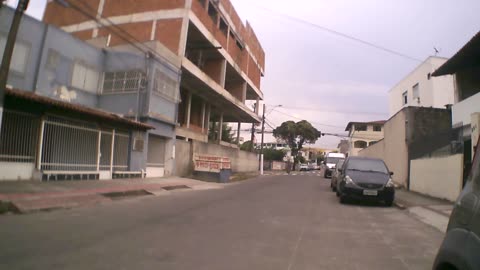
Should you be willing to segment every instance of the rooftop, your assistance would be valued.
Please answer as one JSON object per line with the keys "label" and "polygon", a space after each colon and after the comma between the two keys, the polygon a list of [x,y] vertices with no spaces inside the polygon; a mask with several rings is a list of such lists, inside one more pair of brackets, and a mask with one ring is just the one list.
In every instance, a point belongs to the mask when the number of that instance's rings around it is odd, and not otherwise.
{"label": "rooftop", "polygon": [[349,131],[351,129],[352,125],[356,124],[377,125],[383,125],[388,121],[384,120],[376,120],[378,121],[362,122],[349,122],[346,127],[345,131]]}
{"label": "rooftop", "polygon": [[480,32],[479,32],[468,42],[452,57],[435,71],[432,75],[437,76],[452,74],[464,69],[480,66]]}
{"label": "rooftop", "polygon": [[154,127],[137,121],[131,120],[121,116],[112,113],[97,109],[95,109],[80,105],[58,100],[51,98],[43,96],[38,95],[32,92],[25,91],[17,89],[11,89],[7,88],[5,92],[6,98],[10,99],[16,103],[20,101],[26,101],[37,104],[42,105],[50,109],[56,110],[60,110],[64,112],[71,113],[80,113],[87,116],[113,122],[119,124],[127,126],[133,127],[144,130],[154,129]]}

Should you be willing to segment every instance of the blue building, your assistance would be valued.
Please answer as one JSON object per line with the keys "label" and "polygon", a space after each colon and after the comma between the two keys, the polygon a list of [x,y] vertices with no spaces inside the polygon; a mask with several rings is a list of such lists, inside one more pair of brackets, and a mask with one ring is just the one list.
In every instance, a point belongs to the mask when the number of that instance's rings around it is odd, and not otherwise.
{"label": "blue building", "polygon": [[[161,57],[140,51],[121,51],[96,47],[56,28],[24,15],[20,26],[10,68],[2,129],[0,135],[0,180],[33,179],[108,179],[126,176],[158,177],[171,175],[175,168],[175,126],[180,98],[179,91],[180,70]],[[3,52],[14,11],[6,6],[0,10],[0,51]]]}

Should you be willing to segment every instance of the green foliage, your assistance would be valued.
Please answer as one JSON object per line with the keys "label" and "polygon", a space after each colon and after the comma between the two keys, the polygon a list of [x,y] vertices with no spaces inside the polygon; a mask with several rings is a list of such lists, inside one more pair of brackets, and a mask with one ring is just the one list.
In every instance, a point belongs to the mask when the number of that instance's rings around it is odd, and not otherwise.
{"label": "green foliage", "polygon": [[[235,143],[236,141],[234,137],[234,132],[232,131],[232,127],[225,123],[223,123],[222,126],[222,141],[230,143]],[[213,140],[212,141],[216,139],[218,135],[217,136],[218,130],[217,132],[218,126],[218,125],[213,126],[213,125],[211,122],[208,136],[209,140]]]}
{"label": "green foliage", "polygon": [[303,148],[304,143],[310,144],[314,144],[321,136],[321,132],[314,127],[306,120],[303,120],[298,122],[290,121],[283,122],[281,125],[273,130],[273,136],[278,139],[285,141],[289,146],[292,152],[292,156],[294,157],[295,163],[302,162],[300,163],[306,162],[304,158],[298,156],[299,151]]}
{"label": "green foliage", "polygon": [[299,163],[301,164],[306,162],[306,159],[302,156],[298,156],[294,158],[294,160],[295,164]]}
{"label": "green foliage", "polygon": [[240,146],[240,150],[247,151],[253,151],[253,146],[252,141],[248,140],[250,141],[246,141]]}
{"label": "green foliage", "polygon": [[264,148],[263,151],[264,156],[264,160],[271,161],[283,161],[283,159],[286,153],[285,152],[281,150],[277,150],[272,148]]}
{"label": "green foliage", "polygon": [[284,122],[278,127],[273,130],[273,136],[284,141],[288,144],[292,151],[292,156],[297,156],[298,152],[302,149],[305,143],[312,144],[316,142],[321,135],[321,133],[306,120],[303,120],[296,123],[293,121],[288,121]]}

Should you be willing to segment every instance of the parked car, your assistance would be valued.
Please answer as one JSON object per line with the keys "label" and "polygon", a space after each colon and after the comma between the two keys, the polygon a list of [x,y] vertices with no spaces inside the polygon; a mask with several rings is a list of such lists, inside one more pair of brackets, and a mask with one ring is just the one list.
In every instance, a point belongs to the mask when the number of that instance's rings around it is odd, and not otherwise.
{"label": "parked car", "polygon": [[339,160],[344,159],[345,159],[345,155],[341,153],[327,153],[325,160],[323,163],[322,169],[324,170],[324,177],[326,178],[331,177],[332,173],[335,168],[335,167]]}
{"label": "parked car", "polygon": [[301,171],[308,171],[309,167],[308,168],[308,164],[300,164],[299,169]]}
{"label": "parked car", "polygon": [[364,199],[382,201],[389,207],[393,204],[395,192],[394,185],[391,176],[394,173],[389,171],[383,160],[379,159],[362,157],[348,157],[340,171],[337,187],[337,194],[339,197],[341,203],[345,203],[349,198]]}
{"label": "parked car", "polygon": [[470,174],[463,190],[456,201],[454,208],[451,214],[445,237],[436,257],[433,268],[435,270],[448,270],[452,269],[459,270],[476,270],[480,269],[480,179],[480,147],[477,147],[473,164]]}
{"label": "parked car", "polygon": [[336,192],[337,188],[337,181],[340,174],[340,171],[343,166],[344,163],[344,159],[340,159],[342,160],[339,160],[335,167],[335,169],[332,174],[331,178],[331,182],[330,186],[332,190],[332,191]]}

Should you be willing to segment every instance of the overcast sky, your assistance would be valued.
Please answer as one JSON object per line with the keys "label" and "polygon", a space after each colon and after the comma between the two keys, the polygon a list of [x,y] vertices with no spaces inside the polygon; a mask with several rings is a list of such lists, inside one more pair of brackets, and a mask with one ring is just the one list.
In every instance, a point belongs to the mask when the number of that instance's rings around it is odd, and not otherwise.
{"label": "overcast sky", "polygon": [[[476,0],[396,0],[332,0],[231,0],[243,20],[248,20],[254,29],[266,53],[266,69],[261,88],[264,93],[268,112],[273,106],[281,104],[286,108],[276,108],[267,118],[273,125],[278,125],[287,120],[299,120],[288,115],[311,121],[321,132],[342,133],[348,121],[364,121],[388,119],[388,90],[419,64],[417,61],[391,54],[327,32],[308,24],[296,22],[285,15],[307,21],[401,53],[410,57],[423,60],[434,53],[433,46],[440,50],[439,56],[450,57],[480,30],[480,1]],[[27,13],[38,18],[42,17],[46,0],[31,0]],[[338,145],[339,138],[329,136],[320,138],[316,145],[321,147],[334,148]],[[318,111],[304,110],[299,108],[314,108]],[[272,141],[271,136],[267,136],[267,141]]]}

